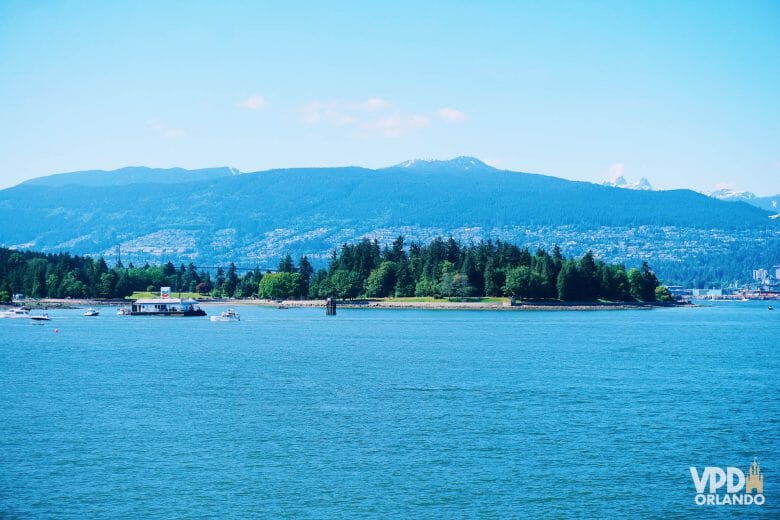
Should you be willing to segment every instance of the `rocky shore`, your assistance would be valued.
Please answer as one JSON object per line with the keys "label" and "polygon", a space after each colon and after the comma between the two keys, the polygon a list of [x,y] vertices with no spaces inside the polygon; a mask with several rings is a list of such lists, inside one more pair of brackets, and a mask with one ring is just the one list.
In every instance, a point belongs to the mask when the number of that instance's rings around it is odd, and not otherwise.
{"label": "rocky shore", "polygon": [[[337,308],[356,309],[407,309],[430,310],[499,310],[503,311],[542,310],[552,311],[559,310],[577,310],[581,311],[612,310],[651,309],[657,304],[629,303],[600,303],[580,302],[576,303],[548,302],[518,303],[512,305],[507,302],[467,302],[445,301],[406,301],[384,300],[339,300]],[[202,306],[216,305],[285,307],[290,308],[325,307],[325,300],[209,300],[201,302]]]}
{"label": "rocky shore", "polygon": [[[352,309],[400,309],[445,310],[477,310],[522,311],[545,310],[549,311],[562,310],[594,311],[599,310],[614,310],[651,309],[656,305],[636,303],[605,304],[595,303],[517,303],[513,305],[506,303],[480,302],[460,302],[438,301],[429,302],[423,301],[418,302],[383,300],[338,301],[338,307]],[[242,304],[268,306],[305,307],[325,307],[325,300],[284,300],[280,302],[256,301],[231,302],[231,304]]]}
{"label": "rocky shore", "polygon": [[[407,309],[430,310],[484,310],[517,311],[596,311],[619,310],[647,310],[657,307],[675,307],[681,304],[640,303],[550,302],[518,302],[513,305],[508,302],[429,301],[364,300],[338,300],[338,308],[355,309]],[[200,302],[200,306],[258,306],[296,308],[316,307],[325,308],[325,300],[271,300],[249,299],[205,299]],[[30,308],[73,308],[111,305],[118,306],[130,304],[129,300],[63,299],[43,299],[39,300],[27,300],[21,303]]]}

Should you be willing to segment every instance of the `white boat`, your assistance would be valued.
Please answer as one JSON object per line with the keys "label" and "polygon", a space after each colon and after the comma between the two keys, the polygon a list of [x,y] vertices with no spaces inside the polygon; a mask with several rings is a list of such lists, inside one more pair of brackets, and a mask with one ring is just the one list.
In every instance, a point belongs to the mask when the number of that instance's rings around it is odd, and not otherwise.
{"label": "white boat", "polygon": [[131,310],[127,307],[120,307],[117,311],[117,315],[123,316],[125,315],[129,315],[131,314]]}
{"label": "white boat", "polygon": [[45,314],[37,315],[29,315],[29,318],[34,321],[50,321],[48,314],[44,313]]}
{"label": "white boat", "polygon": [[134,316],[156,316],[187,317],[206,316],[206,312],[197,305],[199,301],[191,299],[170,298],[170,287],[161,287],[160,298],[142,299],[135,300],[131,305],[129,311],[129,315]]}
{"label": "white boat", "polygon": [[30,318],[31,316],[28,308],[24,307],[18,308],[13,308],[0,312],[0,318]]}
{"label": "white boat", "polygon": [[240,321],[240,316],[237,312],[232,309],[228,309],[224,311],[218,316],[211,316],[210,319],[213,322],[236,322]]}
{"label": "white boat", "polygon": [[99,315],[99,311],[93,308],[92,308],[87,309],[83,314],[83,316],[88,317],[97,316]]}

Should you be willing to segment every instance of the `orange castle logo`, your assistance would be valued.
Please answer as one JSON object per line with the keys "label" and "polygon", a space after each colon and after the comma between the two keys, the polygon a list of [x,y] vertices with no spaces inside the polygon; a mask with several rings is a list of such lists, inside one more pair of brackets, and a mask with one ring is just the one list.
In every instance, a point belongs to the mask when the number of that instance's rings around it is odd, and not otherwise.
{"label": "orange castle logo", "polygon": [[745,488],[745,493],[751,493],[754,489],[757,494],[763,494],[763,475],[760,466],[754,457],[754,461],[749,468],[748,474],[746,479]]}

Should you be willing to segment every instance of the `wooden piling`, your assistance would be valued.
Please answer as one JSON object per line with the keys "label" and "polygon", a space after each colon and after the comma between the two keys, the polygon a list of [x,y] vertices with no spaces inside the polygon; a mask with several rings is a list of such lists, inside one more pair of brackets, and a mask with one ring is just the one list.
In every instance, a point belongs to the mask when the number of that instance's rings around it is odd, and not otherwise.
{"label": "wooden piling", "polygon": [[327,298],[326,303],[326,315],[331,316],[337,315],[336,314],[336,302],[335,298]]}

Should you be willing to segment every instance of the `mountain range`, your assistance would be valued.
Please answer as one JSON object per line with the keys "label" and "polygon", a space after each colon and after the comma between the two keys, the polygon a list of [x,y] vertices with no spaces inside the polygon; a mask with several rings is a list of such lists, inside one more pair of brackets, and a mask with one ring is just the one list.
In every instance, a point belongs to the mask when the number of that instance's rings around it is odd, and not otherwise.
{"label": "mountain range", "polygon": [[356,167],[279,169],[246,173],[228,167],[196,170],[132,167],[111,171],[83,171],[40,177],[0,191],[0,246],[101,255],[113,260],[118,246],[124,262],[192,261],[201,266],[224,265],[230,261],[245,267],[273,267],[283,254],[304,255],[324,264],[334,248],[366,236],[386,244],[401,233],[409,240],[428,240],[437,236],[452,236],[465,242],[492,239],[506,240],[536,248],[558,244],[567,254],[580,254],[589,248],[606,260],[635,264],[649,259],[666,279],[685,282],[713,278],[695,268],[716,261],[729,266],[719,277],[734,280],[754,266],[780,261],[780,222],[769,218],[773,213],[746,203],[723,201],[688,190],[628,190],[536,174],[499,170],[469,156],[446,161],[413,160],[379,170]]}
{"label": "mountain range", "polygon": [[740,191],[728,188],[723,188],[707,193],[711,197],[721,200],[739,202],[744,202],[763,209],[777,213],[780,202],[780,194],[772,196],[760,197],[749,191]]}
{"label": "mountain range", "polygon": [[[704,191],[703,194],[720,200],[734,202],[744,202],[768,211],[777,212],[780,204],[780,194],[771,196],[760,197],[749,191],[741,191],[730,188],[721,188],[713,191]],[[647,178],[641,178],[637,181],[628,181],[624,176],[620,175],[602,183],[601,185],[633,190],[651,191],[653,188]]]}
{"label": "mountain range", "polygon": [[632,182],[627,181],[625,177],[621,175],[616,177],[609,181],[606,181],[602,184],[606,186],[628,189],[647,191],[652,191],[653,187],[647,179],[643,177],[638,181]]}

